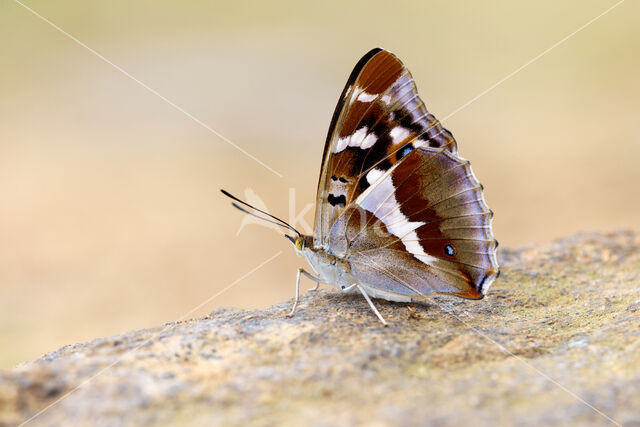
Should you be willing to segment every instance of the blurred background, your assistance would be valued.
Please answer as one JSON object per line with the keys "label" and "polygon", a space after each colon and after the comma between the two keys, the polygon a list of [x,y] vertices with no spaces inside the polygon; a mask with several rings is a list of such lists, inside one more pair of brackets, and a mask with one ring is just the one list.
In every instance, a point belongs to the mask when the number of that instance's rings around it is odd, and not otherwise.
{"label": "blurred background", "polygon": [[[270,211],[287,219],[313,202],[326,131],[337,99],[354,64],[368,50],[379,45],[397,54],[409,68],[431,113],[444,117],[610,7],[615,1],[524,2],[424,1],[303,3],[290,1],[260,2],[223,2],[30,0],[25,4],[113,63],[113,67],[14,1],[0,2],[0,368],[7,368],[67,344],[174,321],[281,251],[274,259],[189,316],[201,316],[220,306],[263,307],[293,297],[296,268],[305,264],[283,238],[270,229],[249,224],[237,235],[243,218],[218,191],[220,187],[261,198]],[[640,3],[627,1],[444,122],[458,140],[461,155],[471,160],[495,215],[494,228],[500,244],[512,247],[551,240],[577,232],[640,228],[640,138],[637,125],[640,111]],[[118,70],[118,66],[274,169],[281,177],[263,167]],[[303,219],[312,225],[314,211],[308,210]],[[295,206],[290,206],[290,188],[295,192]]]}

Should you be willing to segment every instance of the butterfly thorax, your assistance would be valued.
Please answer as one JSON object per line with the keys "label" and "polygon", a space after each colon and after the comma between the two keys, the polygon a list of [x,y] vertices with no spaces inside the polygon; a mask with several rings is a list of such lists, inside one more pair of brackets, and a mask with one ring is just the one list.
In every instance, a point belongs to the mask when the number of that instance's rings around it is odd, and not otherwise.
{"label": "butterfly thorax", "polygon": [[303,236],[296,244],[296,248],[306,259],[323,283],[329,284],[337,287],[341,289],[352,285],[357,282],[351,273],[351,267],[349,262],[340,257],[335,256],[328,252],[323,248],[314,248],[313,241],[313,236]]}

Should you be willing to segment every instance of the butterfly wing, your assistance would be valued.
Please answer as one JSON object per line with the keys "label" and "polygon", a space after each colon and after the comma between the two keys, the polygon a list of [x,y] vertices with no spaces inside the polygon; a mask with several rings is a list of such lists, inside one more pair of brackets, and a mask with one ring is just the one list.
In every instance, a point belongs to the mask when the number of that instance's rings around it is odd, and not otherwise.
{"label": "butterfly wing", "polygon": [[350,263],[354,277],[362,284],[379,291],[377,295],[394,295],[414,297],[433,292],[448,293],[467,298],[481,299],[499,273],[496,257],[497,243],[493,236],[491,225],[492,213],[485,204],[482,187],[474,175],[469,162],[442,148],[421,147],[413,150],[387,171],[372,169],[379,178],[345,210],[334,224],[330,233],[330,246]]}
{"label": "butterfly wing", "polygon": [[382,49],[373,49],[360,60],[349,77],[335,110],[326,140],[318,188],[314,232],[314,247],[328,249],[330,228],[345,209],[372,184],[371,170],[387,171],[412,149],[419,147],[438,147],[453,154],[457,152],[456,142],[451,134],[429,113],[418,95],[416,86],[408,70],[396,56]]}

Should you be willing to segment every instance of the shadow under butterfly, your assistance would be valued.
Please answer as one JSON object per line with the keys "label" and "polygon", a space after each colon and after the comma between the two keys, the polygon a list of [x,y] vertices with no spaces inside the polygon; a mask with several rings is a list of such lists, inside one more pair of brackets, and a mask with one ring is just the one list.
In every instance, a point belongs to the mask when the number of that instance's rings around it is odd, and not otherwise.
{"label": "shadow under butterfly", "polygon": [[396,56],[378,47],[370,51],[357,63],[346,84],[335,110],[326,140],[317,192],[314,232],[312,237],[303,235],[286,222],[221,190],[235,201],[233,205],[244,212],[292,231],[296,236],[285,235],[293,244],[297,252],[307,259],[315,275],[300,268],[297,273],[295,302],[289,316],[293,315],[297,307],[301,274],[318,283],[331,284],[346,293],[360,292],[382,323],[387,325],[370,298],[404,302],[424,302],[427,294],[447,294],[469,299],[481,299],[499,274],[496,256],[497,242],[493,235],[491,224],[493,213],[485,203],[482,186],[474,175],[469,162],[457,155],[457,144],[453,137],[426,108],[418,95],[416,86],[408,70]]}

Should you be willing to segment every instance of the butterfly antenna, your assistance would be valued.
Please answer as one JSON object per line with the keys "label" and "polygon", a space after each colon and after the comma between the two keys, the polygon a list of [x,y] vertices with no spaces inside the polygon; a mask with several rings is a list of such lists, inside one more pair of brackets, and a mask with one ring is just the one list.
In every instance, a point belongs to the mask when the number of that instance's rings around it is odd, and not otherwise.
{"label": "butterfly antenna", "polygon": [[297,230],[296,230],[289,226],[282,223],[271,220],[271,219],[260,216],[248,211],[234,202],[232,202],[232,206],[244,213],[262,220],[276,225],[280,226],[298,233]]}
{"label": "butterfly antenna", "polygon": [[221,192],[226,196],[239,203],[244,205],[273,219],[273,220],[266,218],[260,216],[254,213],[247,210],[236,203],[232,203],[232,206],[241,211],[252,216],[270,223],[272,223],[288,229],[296,233],[300,238],[301,233],[292,226],[283,220],[277,217],[255,207],[231,194],[225,190],[221,188]]}

